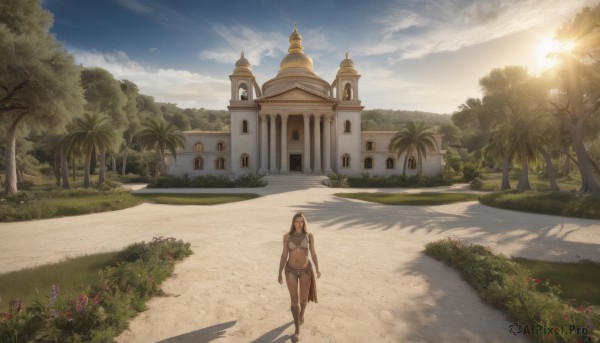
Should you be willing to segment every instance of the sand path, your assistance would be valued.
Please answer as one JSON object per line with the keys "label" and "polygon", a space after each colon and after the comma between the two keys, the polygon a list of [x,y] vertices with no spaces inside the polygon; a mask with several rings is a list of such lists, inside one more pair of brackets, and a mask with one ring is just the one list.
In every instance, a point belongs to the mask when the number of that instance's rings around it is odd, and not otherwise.
{"label": "sand path", "polygon": [[474,291],[451,269],[424,255],[421,251],[427,242],[449,237],[458,237],[466,241],[487,245],[504,254],[542,259],[571,261],[585,258],[600,261],[600,221],[521,213],[488,207],[472,202],[430,207],[388,206],[338,198],[332,193],[353,191],[321,187],[295,191],[284,187],[267,187],[263,189],[240,190],[261,193],[263,197],[243,202],[212,206],[174,206],[147,204],[121,211],[28,222],[0,224],[0,273],[57,261],[65,257],[120,249],[131,243],[159,236],[171,236],[191,242],[194,254],[176,267],[176,275],[165,283],[163,288],[170,296],[151,299],[148,309],[131,321],[130,328],[116,340],[121,343],[177,342],[287,342],[293,332],[287,287],[277,284],[277,273],[282,244],[281,240],[295,212],[303,210],[316,239],[316,249],[323,275],[318,281],[319,304],[309,304],[301,342],[525,342],[522,336],[513,336],[507,331],[511,321],[500,312],[482,302]]}

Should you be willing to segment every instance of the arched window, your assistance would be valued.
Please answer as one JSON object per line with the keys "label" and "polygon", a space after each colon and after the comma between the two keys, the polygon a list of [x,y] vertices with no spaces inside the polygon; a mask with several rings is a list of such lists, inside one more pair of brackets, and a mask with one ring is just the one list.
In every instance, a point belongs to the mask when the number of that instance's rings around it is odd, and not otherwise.
{"label": "arched window", "polygon": [[194,151],[197,152],[203,152],[203,144],[201,143],[196,143],[195,146]]}
{"label": "arched window", "polygon": [[248,100],[248,94],[247,85],[244,83],[243,83],[239,86],[238,93],[238,99],[244,101]]}
{"label": "arched window", "polygon": [[410,157],[408,161],[408,168],[412,170],[416,169],[417,167],[416,159],[414,157]]}
{"label": "arched window", "polygon": [[243,120],[242,125],[242,133],[248,133],[248,124],[247,120]]}
{"label": "arched window", "polygon": [[215,169],[220,170],[226,169],[225,168],[225,159],[222,157],[220,157],[216,159],[215,164]]}
{"label": "arched window", "polygon": [[248,154],[244,153],[241,157],[241,166],[244,168],[248,168],[249,166],[249,158]]}
{"label": "arched window", "polygon": [[366,145],[366,149],[367,151],[371,151],[374,150],[374,143],[371,141],[367,141]]}
{"label": "arched window", "polygon": [[194,169],[197,170],[202,170],[203,168],[203,159],[200,157],[196,157],[194,160]]}
{"label": "arched window", "polygon": [[342,157],[342,167],[345,168],[349,168],[350,166],[350,156],[347,154],[343,154]]}
{"label": "arched window", "polygon": [[217,151],[223,151],[224,149],[224,143],[222,142],[218,142],[217,145]]}
{"label": "arched window", "polygon": [[348,84],[345,84],[343,95],[343,100],[352,100],[352,87],[350,83],[346,83]]}
{"label": "arched window", "polygon": [[344,133],[350,133],[351,131],[351,124],[349,120],[346,120],[344,123]]}
{"label": "arched window", "polygon": [[386,161],[386,168],[389,169],[394,169],[394,159],[392,158],[388,158]]}
{"label": "arched window", "polygon": [[369,157],[364,159],[364,169],[372,169],[373,167],[373,159]]}

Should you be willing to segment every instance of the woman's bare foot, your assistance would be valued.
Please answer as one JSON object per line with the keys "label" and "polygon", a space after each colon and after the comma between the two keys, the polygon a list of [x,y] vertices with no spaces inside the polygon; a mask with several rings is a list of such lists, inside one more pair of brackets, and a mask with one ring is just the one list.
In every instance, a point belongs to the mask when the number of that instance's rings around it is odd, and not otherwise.
{"label": "woman's bare foot", "polygon": [[299,334],[296,334],[296,333],[291,336],[291,341],[294,343],[298,342],[299,340],[300,342]]}

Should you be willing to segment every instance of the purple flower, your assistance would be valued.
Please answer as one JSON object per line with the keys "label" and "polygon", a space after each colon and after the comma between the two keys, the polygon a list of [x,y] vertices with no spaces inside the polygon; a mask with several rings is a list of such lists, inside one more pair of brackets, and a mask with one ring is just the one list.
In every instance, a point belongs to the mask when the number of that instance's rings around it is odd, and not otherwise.
{"label": "purple flower", "polygon": [[58,284],[55,284],[51,286],[51,291],[49,301],[49,306],[53,306],[55,304],[60,292],[60,289]]}

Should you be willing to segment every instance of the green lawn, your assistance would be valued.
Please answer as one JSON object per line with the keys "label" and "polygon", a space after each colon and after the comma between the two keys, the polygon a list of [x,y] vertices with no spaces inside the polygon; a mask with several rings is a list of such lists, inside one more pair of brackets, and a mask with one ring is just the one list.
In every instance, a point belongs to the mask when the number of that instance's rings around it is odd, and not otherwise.
{"label": "green lawn", "polygon": [[[482,186],[481,191],[499,191],[502,179],[502,172],[489,172],[487,171],[482,173]],[[581,184],[579,172],[571,172],[568,177],[558,177],[556,181],[560,189],[563,191],[579,190]],[[530,184],[533,190],[540,191],[550,191],[550,186],[548,178],[540,176],[534,173],[530,172],[529,177]],[[514,188],[517,186],[519,177],[519,172],[515,171],[509,172],[509,178],[511,187]]]}
{"label": "green lawn", "polygon": [[561,286],[562,293],[559,297],[568,302],[575,298],[576,305],[600,305],[600,263],[596,263],[589,261],[583,261],[576,263],[554,262],[531,260],[520,258],[513,258],[514,261],[530,270],[532,273],[531,277],[535,279],[539,279],[541,284],[547,280],[552,284]]}
{"label": "green lawn", "polygon": [[259,197],[259,194],[245,193],[219,194],[174,194],[142,193],[135,193],[134,197],[140,198],[146,202],[174,205],[213,205],[234,202],[252,199]]}
{"label": "green lawn", "polygon": [[448,193],[424,192],[422,193],[413,194],[401,193],[336,193],[335,195],[340,197],[360,200],[390,205],[435,205],[446,204],[465,201],[473,201],[478,199],[478,194],[462,193]]}
{"label": "green lawn", "polygon": [[39,294],[40,300],[47,301],[50,290],[53,285],[59,285],[61,292],[68,292],[71,290],[79,290],[84,285],[96,285],[99,281],[99,271],[116,262],[118,252],[105,253],[90,255],[74,258],[70,258],[62,262],[17,271],[3,274],[0,274],[0,312],[7,311],[10,299],[22,299],[24,304],[31,304],[36,297],[35,292]]}

